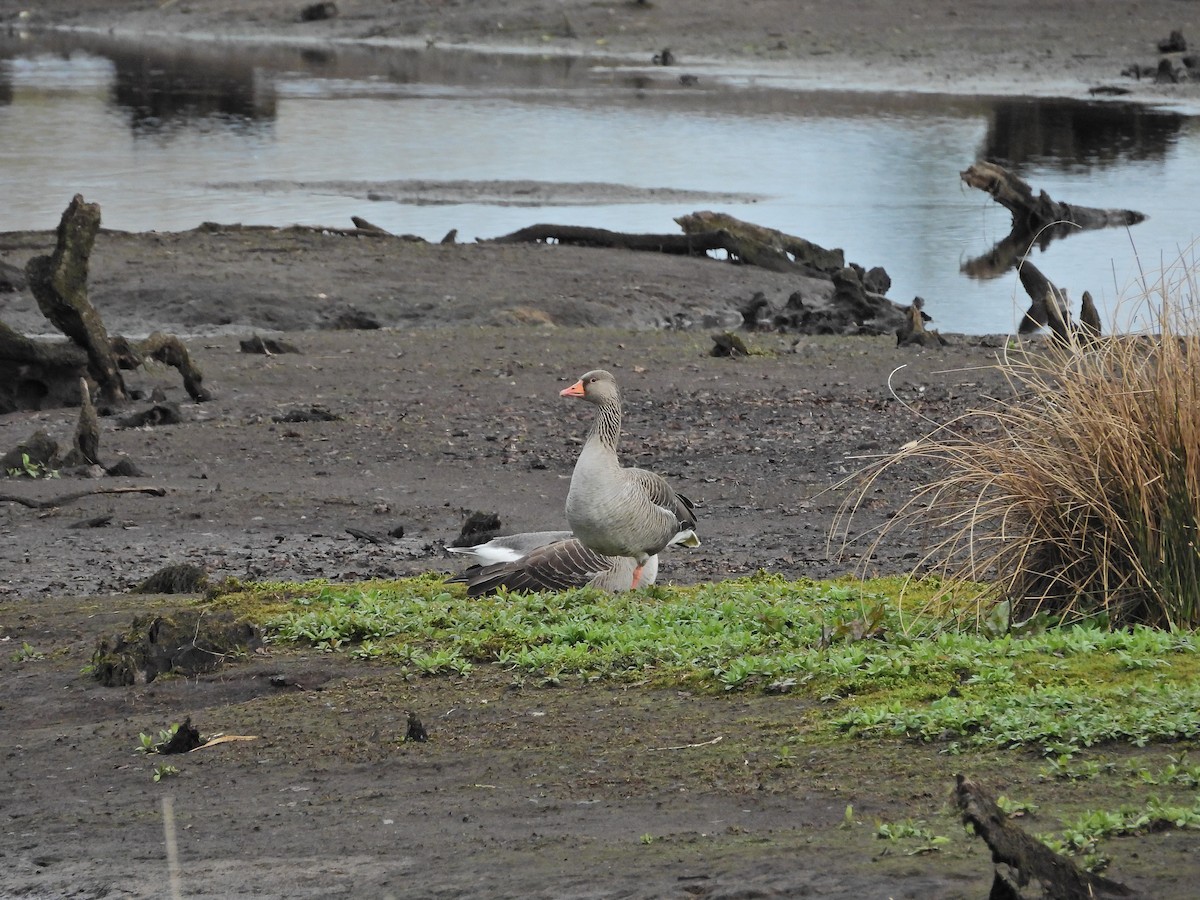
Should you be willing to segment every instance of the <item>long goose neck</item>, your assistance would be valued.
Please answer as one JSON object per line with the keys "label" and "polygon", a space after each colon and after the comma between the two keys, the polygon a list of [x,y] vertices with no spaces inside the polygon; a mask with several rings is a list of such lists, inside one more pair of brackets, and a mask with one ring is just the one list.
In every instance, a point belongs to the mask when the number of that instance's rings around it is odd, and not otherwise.
{"label": "long goose neck", "polygon": [[606,400],[598,405],[597,414],[589,436],[589,442],[598,442],[602,447],[615,455],[619,441],[621,431],[622,415],[621,402],[619,397],[614,397]]}

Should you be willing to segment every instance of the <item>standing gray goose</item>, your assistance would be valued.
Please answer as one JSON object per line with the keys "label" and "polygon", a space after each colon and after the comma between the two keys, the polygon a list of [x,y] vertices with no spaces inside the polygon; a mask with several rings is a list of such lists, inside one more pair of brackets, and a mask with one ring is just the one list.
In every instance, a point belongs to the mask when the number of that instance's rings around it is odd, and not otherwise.
{"label": "standing gray goose", "polygon": [[692,501],[674,491],[662,476],[639,468],[621,466],[616,452],[621,430],[622,407],[619,389],[612,373],[595,369],[583,375],[576,383],[560,392],[561,396],[581,399],[598,407],[596,417],[574,468],[566,504],[566,515],[575,537],[586,547],[605,556],[629,557],[635,561],[631,587],[636,589],[642,583],[648,561],[670,544],[677,543],[692,547],[700,545],[694,530],[696,522]]}
{"label": "standing gray goose", "polygon": [[[477,597],[505,588],[510,591],[558,591],[587,586],[613,592],[627,591],[632,588],[636,562],[632,558],[605,556],[587,548],[568,531],[524,533],[499,537],[478,546],[446,549],[471,557],[475,563],[459,574],[448,579],[448,583],[466,583],[468,596]],[[654,583],[659,560],[654,556],[646,563],[641,580],[643,584]]]}

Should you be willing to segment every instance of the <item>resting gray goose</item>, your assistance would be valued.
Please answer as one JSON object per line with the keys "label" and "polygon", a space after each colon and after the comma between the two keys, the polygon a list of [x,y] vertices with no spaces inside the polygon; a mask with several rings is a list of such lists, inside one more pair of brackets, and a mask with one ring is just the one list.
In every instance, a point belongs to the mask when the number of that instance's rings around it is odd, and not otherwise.
{"label": "resting gray goose", "polygon": [[[510,591],[558,591],[588,586],[611,592],[627,591],[632,588],[636,561],[627,557],[608,557],[587,548],[568,531],[525,533],[500,537],[473,547],[446,549],[470,556],[476,562],[459,574],[448,579],[448,583],[466,583],[468,596],[478,597],[504,588]],[[656,555],[645,564],[641,584],[652,584],[657,576],[658,560]]]}
{"label": "resting gray goose", "polygon": [[616,452],[621,430],[622,407],[619,389],[612,373],[595,369],[583,375],[576,383],[560,392],[562,396],[581,399],[597,406],[596,417],[574,468],[566,504],[566,515],[575,537],[589,549],[606,556],[628,557],[635,561],[631,585],[634,589],[642,583],[648,561],[670,544],[700,545],[694,530],[696,520],[692,501],[674,491],[662,476],[639,468],[621,466]]}
{"label": "resting gray goose", "polygon": [[540,531],[498,536],[486,542],[470,546],[461,547],[449,546],[445,548],[448,552],[467,556],[473,564],[483,566],[499,563],[515,562],[535,550],[546,545],[571,538],[572,532],[565,530],[558,531]]}

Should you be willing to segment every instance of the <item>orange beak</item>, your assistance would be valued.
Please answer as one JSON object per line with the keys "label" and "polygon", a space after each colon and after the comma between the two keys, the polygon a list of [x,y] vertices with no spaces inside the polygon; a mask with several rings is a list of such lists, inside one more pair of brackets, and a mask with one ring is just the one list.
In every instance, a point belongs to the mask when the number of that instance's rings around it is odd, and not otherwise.
{"label": "orange beak", "polygon": [[581,398],[585,396],[585,391],[582,379],[560,392],[560,396],[569,397]]}

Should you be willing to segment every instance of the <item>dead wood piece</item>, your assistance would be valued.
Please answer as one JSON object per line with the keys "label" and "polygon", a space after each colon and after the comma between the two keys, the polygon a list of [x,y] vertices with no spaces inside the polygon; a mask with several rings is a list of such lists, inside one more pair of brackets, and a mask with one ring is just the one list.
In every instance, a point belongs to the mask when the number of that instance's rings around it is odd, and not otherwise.
{"label": "dead wood piece", "polygon": [[405,740],[416,742],[426,742],[428,739],[428,734],[426,729],[420,719],[413,712],[407,711],[407,722]]}
{"label": "dead wood piece", "polygon": [[69,344],[32,341],[0,322],[0,412],[79,404],[83,399],[78,387],[84,377],[101,407],[112,407],[130,399],[120,371],[138,368],[147,356],[178,368],[190,396],[199,401],[211,399],[211,392],[202,385],[202,375],[191,361],[180,339],[155,333],[136,346],[121,336],[109,336],[97,309],[89,302],[87,282],[90,257],[100,225],[100,208],[75,195],[59,222],[55,250],[48,256],[34,257],[26,265],[29,286],[45,318],[70,340]]}
{"label": "dead wood piece", "polygon": [[213,393],[203,385],[203,373],[192,361],[184,344],[177,336],[154,332],[137,346],[137,350],[143,355],[175,368],[179,371],[188,395],[197,402],[206,402],[213,399]]}
{"label": "dead wood piece", "polygon": [[132,460],[127,457],[122,457],[114,464],[106,468],[106,474],[111,477],[141,477],[145,474]]}
{"label": "dead wood piece", "polygon": [[273,338],[265,338],[255,334],[251,338],[239,341],[240,353],[254,353],[266,355],[273,355],[289,353],[300,353],[299,349],[285,341]]}
{"label": "dead wood piece", "polygon": [[31,290],[42,312],[55,327],[86,351],[89,361],[89,374],[99,387],[102,399],[111,403],[126,399],[125,386],[103,322],[87,297],[87,281],[90,256],[100,224],[99,205],[86,203],[77,193],[68,206],[58,225],[56,247],[51,255],[34,257],[27,263],[26,272]]}
{"label": "dead wood piece", "polygon": [[272,417],[273,421],[280,423],[334,422],[332,421],[340,421],[341,417],[320,406],[311,406],[306,410],[297,408],[293,409],[282,415]]}
{"label": "dead wood piece", "polygon": [[166,565],[142,581],[139,585],[132,589],[131,593],[156,594],[189,594],[202,592],[208,586],[208,575],[202,567],[188,563]]}
{"label": "dead wood piece", "polygon": [[316,2],[303,7],[300,13],[300,21],[305,22],[310,22],[328,20],[337,17],[338,13],[338,6],[333,2],[329,2],[325,0],[325,2]]}
{"label": "dead wood piece", "polygon": [[445,245],[455,244],[457,239],[457,228],[452,228],[443,237],[439,243]]}
{"label": "dead wood piece", "polygon": [[770,310],[770,304],[763,292],[757,291],[747,304],[739,309],[743,320],[742,327],[751,331],[756,330],[765,323],[763,319],[763,313]]}
{"label": "dead wood piece", "polygon": [[27,285],[27,280],[21,269],[6,262],[0,261],[0,293],[10,292],[14,293],[23,291]]}
{"label": "dead wood piece", "polygon": [[127,415],[118,420],[118,425],[127,428],[150,427],[182,423],[183,419],[178,405],[173,403],[158,403],[144,410]]}
{"label": "dead wood piece", "polygon": [[74,438],[74,446],[62,460],[62,466],[99,465],[99,423],[95,408],[92,402],[86,379],[80,378],[80,392],[82,400]]}
{"label": "dead wood piece", "polygon": [[1042,190],[1035,198],[1032,186],[1000,165],[983,161],[974,164],[960,174],[961,179],[969,186],[986,192],[1013,214],[1014,227],[1019,226],[1032,233],[1054,223],[1068,223],[1083,229],[1133,225],[1145,220],[1146,216],[1138,211],[1115,209],[1103,209],[1080,206],[1054,200]]}
{"label": "dead wood piece", "polygon": [[1167,38],[1159,41],[1157,45],[1159,51],[1163,53],[1182,53],[1187,51],[1187,42],[1181,30],[1176,29],[1171,31]]}
{"label": "dead wood piece", "polygon": [[113,516],[109,514],[89,518],[75,522],[66,527],[73,529],[98,528],[104,527],[111,523]]}
{"label": "dead wood piece", "polygon": [[467,516],[458,536],[448,546],[457,547],[473,546],[487,541],[496,536],[500,530],[501,524],[500,516],[495,512],[473,511]]}
{"label": "dead wood piece", "polygon": [[392,542],[387,536],[365,530],[352,527],[346,528],[346,533],[357,539],[378,545],[387,545]]}
{"label": "dead wood piece", "polygon": [[88,374],[88,356],[82,349],[71,343],[60,341],[33,340],[19,333],[0,321],[0,414],[26,410],[35,410],[74,405],[79,402],[78,391],[79,379]]}
{"label": "dead wood piece", "polygon": [[590,227],[544,224],[536,224],[490,240],[495,243],[538,243],[551,241],[578,246],[613,248],[663,253],[677,255],[702,256],[713,250],[726,250],[727,237],[719,232],[678,235],[646,234],[630,234]]}
{"label": "dead wood piece", "polygon": [[793,271],[798,268],[819,275],[829,276],[846,266],[842,250],[828,250],[805,239],[776,230],[746,222],[726,214],[709,211],[698,211],[675,219],[686,234],[725,233],[728,242],[724,249],[740,258],[743,262],[776,271]]}
{"label": "dead wood piece", "polygon": [[914,345],[926,347],[935,347],[948,346],[949,342],[936,330],[929,330],[925,329],[925,323],[929,318],[923,311],[924,299],[918,296],[914,298],[913,302],[907,309],[904,323],[896,328],[897,346],[909,346]]}
{"label": "dead wood piece", "polygon": [[1124,884],[1084,871],[1067,858],[1056,853],[1009,820],[992,795],[984,787],[960,774],[956,776],[955,801],[965,824],[970,824],[991,850],[995,870],[991,897],[1030,900],[1037,898],[1052,900],[1103,900],[1107,898],[1135,898],[1139,895]]}
{"label": "dead wood piece", "polygon": [[903,310],[884,297],[867,292],[863,286],[859,271],[852,267],[845,267],[832,274],[834,294],[831,300],[832,311],[845,321],[844,332],[883,334],[892,331],[904,323],[905,315]]}
{"label": "dead wood piece", "polygon": [[1019,267],[1019,275],[1022,285],[1031,299],[1031,305],[1023,317],[1018,329],[1018,333],[1024,335],[1032,333],[1039,328],[1049,326],[1055,337],[1064,344],[1070,343],[1071,327],[1071,319],[1066,292],[1056,287],[1033,263],[1026,261]]}
{"label": "dead wood piece", "polygon": [[1076,334],[1082,344],[1089,346],[1096,344],[1102,335],[1102,324],[1100,316],[1090,292],[1085,290],[1082,294],[1079,324]]}
{"label": "dead wood piece", "polygon": [[363,218],[358,216],[351,216],[351,220],[357,229],[377,234],[390,235],[390,232],[383,228],[374,224]]}
{"label": "dead wood piece", "polygon": [[193,726],[189,715],[177,728],[169,740],[157,746],[156,752],[160,754],[170,754],[190,752],[203,745],[198,729]]}
{"label": "dead wood piece", "polygon": [[324,328],[331,330],[377,330],[382,327],[378,320],[368,313],[351,306],[347,306],[339,311],[332,319],[322,324]]}
{"label": "dead wood piece", "polygon": [[712,335],[714,345],[710,352],[710,356],[717,357],[728,357],[732,358],[745,357],[751,355],[749,348],[737,334],[727,332]]}
{"label": "dead wood piece", "polygon": [[1177,84],[1180,80],[1180,75],[1176,68],[1170,59],[1163,57],[1159,62],[1154,75],[1154,84]]}
{"label": "dead wood piece", "polygon": [[134,493],[145,494],[162,497],[166,495],[166,489],[159,487],[117,487],[115,488],[100,488],[73,492],[45,500],[38,500],[31,498],[14,495],[0,494],[0,502],[12,502],[33,509],[51,509],[63,506],[87,496],[98,495]]}
{"label": "dead wood piece", "polygon": [[99,638],[92,660],[94,677],[106,686],[123,686],[154,681],[159,675],[170,672],[191,675],[217,670],[227,659],[240,657],[262,645],[262,633],[256,624],[227,612],[213,613],[201,610],[181,610],[174,613],[136,617],[127,631],[109,638]]}

